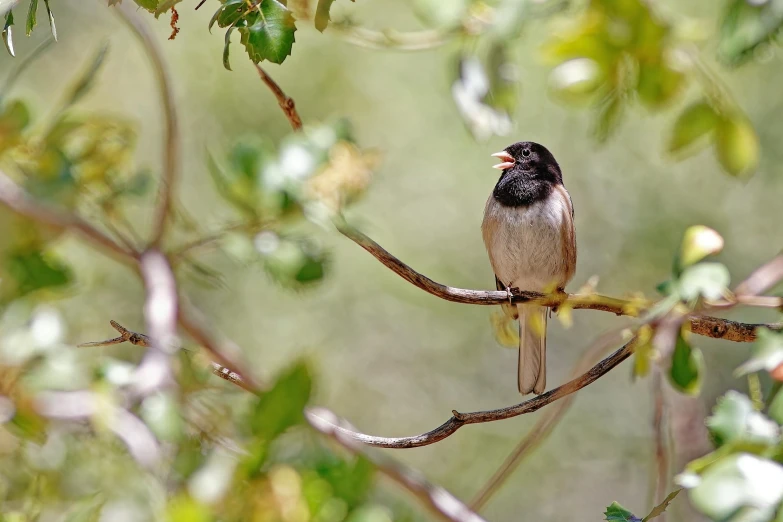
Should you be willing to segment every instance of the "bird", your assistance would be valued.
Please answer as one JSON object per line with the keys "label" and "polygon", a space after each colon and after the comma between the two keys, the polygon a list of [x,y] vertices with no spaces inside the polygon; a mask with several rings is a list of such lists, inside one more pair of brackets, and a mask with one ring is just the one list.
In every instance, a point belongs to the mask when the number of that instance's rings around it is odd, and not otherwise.
{"label": "bird", "polygon": [[[483,239],[495,277],[497,290],[506,290],[511,297],[511,288],[541,292],[562,291],[575,274],[577,254],[572,198],[564,185],[560,166],[550,151],[542,145],[531,141],[515,143],[492,155],[502,162],[492,167],[503,171],[487,201],[481,226]],[[532,393],[539,395],[546,390],[546,334],[547,308],[531,303],[509,303],[501,305],[506,316],[519,321],[518,389],[523,396]]]}

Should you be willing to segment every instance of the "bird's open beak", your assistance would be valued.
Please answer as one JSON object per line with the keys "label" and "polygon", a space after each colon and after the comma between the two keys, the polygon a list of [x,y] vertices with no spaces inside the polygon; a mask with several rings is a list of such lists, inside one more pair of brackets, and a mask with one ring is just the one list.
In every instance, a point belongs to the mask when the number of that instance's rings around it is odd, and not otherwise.
{"label": "bird's open beak", "polygon": [[513,167],[515,163],[514,158],[507,152],[504,151],[492,154],[491,156],[499,158],[503,162],[492,166],[496,169],[503,170]]}

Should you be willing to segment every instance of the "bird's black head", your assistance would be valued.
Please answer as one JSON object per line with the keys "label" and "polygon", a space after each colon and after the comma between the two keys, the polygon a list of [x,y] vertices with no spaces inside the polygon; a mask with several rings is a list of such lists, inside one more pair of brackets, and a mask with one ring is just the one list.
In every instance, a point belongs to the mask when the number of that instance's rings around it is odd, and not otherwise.
{"label": "bird's black head", "polygon": [[545,199],[551,192],[553,187],[563,182],[560,167],[551,152],[544,146],[534,142],[519,142],[509,146],[502,152],[492,155],[503,161],[494,167],[504,171],[493,192],[495,199],[505,206],[516,206],[529,205],[537,201]]}

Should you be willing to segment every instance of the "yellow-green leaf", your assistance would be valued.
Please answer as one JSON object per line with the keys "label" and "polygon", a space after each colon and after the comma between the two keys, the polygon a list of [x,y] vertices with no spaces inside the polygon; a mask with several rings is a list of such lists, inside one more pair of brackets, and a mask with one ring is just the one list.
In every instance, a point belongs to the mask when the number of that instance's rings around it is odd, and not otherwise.
{"label": "yellow-green leaf", "polygon": [[674,154],[682,152],[695,152],[700,144],[708,144],[706,138],[715,130],[719,120],[718,116],[710,104],[705,101],[700,101],[690,105],[680,114],[675,122],[667,147],[668,152]]}
{"label": "yellow-green leaf", "polygon": [[759,160],[759,144],[758,137],[750,121],[742,115],[734,115],[729,117],[721,118],[716,126],[716,139],[715,144],[717,157],[722,166],[729,174],[739,177],[746,177],[752,175],[757,168]]}

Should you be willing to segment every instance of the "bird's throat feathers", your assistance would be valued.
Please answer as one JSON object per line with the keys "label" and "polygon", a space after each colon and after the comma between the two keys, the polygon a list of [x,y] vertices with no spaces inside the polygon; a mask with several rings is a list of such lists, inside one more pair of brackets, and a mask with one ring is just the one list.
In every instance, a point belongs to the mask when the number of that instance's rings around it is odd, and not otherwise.
{"label": "bird's throat feathers", "polygon": [[535,171],[528,171],[513,168],[505,171],[495,186],[493,193],[494,198],[502,205],[512,207],[525,206],[547,199],[554,188],[554,184],[551,180],[540,177]]}

